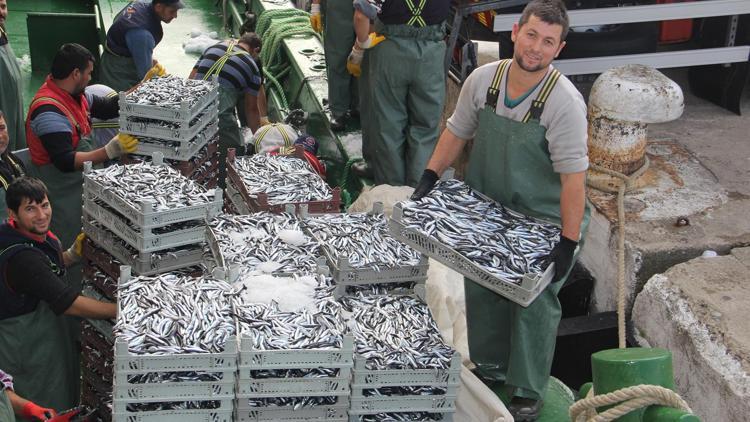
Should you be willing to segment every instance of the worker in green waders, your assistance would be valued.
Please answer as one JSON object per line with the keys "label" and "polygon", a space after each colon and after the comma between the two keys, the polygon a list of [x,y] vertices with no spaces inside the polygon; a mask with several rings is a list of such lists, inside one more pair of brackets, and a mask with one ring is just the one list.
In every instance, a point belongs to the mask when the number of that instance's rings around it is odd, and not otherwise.
{"label": "worker in green waders", "polygon": [[442,172],[458,157],[468,139],[474,139],[466,176],[466,183],[504,205],[519,212],[562,225],[561,238],[550,254],[549,261],[555,265],[553,281],[535,301],[525,308],[467,279],[465,285],[469,353],[477,374],[496,391],[503,388],[513,396],[508,407],[516,421],[536,420],[549,377],[561,309],[557,294],[567,278],[576,257],[578,245],[587,226],[588,216],[585,197],[585,172],[588,168],[586,107],[582,97],[571,82],[549,64],[564,47],[568,26],[567,12],[561,0],[534,0],[527,5],[519,22],[513,26],[512,37],[515,47],[513,58],[485,65],[475,70],[463,85],[456,108],[443,133],[412,198],[420,199],[429,192]]}
{"label": "worker in green waders", "polygon": [[12,422],[15,418],[14,414],[17,414],[23,418],[34,421],[39,420],[46,420],[57,414],[54,409],[44,408],[15,393],[13,381],[13,377],[0,369],[0,421],[5,421]]}
{"label": "worker in green waders", "polygon": [[335,131],[345,130],[347,119],[359,114],[359,104],[357,82],[356,78],[347,71],[346,65],[348,56],[355,41],[355,35],[352,25],[354,8],[351,0],[313,0],[311,7],[311,25],[316,32],[323,33],[324,49],[327,69],[328,91],[328,101],[331,114],[330,128]]}
{"label": "worker in green waders", "polygon": [[[81,231],[82,203],[83,163],[87,161],[97,164],[117,158],[123,154],[135,152],[138,140],[130,135],[118,134],[102,147],[94,149],[91,134],[90,118],[110,119],[119,115],[118,97],[101,97],[85,94],[85,88],[89,83],[94,65],[94,56],[84,47],[77,44],[63,44],[53,59],[50,73],[33,98],[27,114],[26,133],[32,165],[27,168],[27,173],[41,179],[49,189],[50,201],[55,205],[55,213],[50,227],[64,245],[71,244]],[[80,286],[80,272],[68,271],[67,280],[76,286]]]}
{"label": "worker in green waders", "polygon": [[[371,167],[375,184],[405,185],[416,186],[436,143],[439,123],[445,95],[445,74],[443,64],[446,48],[445,41],[445,21],[449,12],[450,0],[354,0],[354,24],[356,39],[348,59],[347,67],[354,76],[361,72],[367,83],[360,84],[361,119],[369,121],[363,127],[363,151]],[[366,50],[368,67],[361,68]],[[369,29],[374,21],[374,32]]]}
{"label": "worker in green waders", "polygon": [[244,145],[238,121],[236,110],[239,103],[243,101],[246,122],[249,128],[254,132],[260,127],[260,120],[259,97],[262,93],[262,78],[255,60],[258,56],[262,47],[261,41],[255,33],[249,32],[242,35],[239,40],[229,40],[218,43],[206,49],[195,65],[190,75],[190,79],[201,79],[206,80],[215,76],[219,84],[219,144],[222,159],[220,161],[219,183],[221,187],[225,186],[224,181],[226,173],[226,153],[229,148],[234,148],[242,152]]}
{"label": "worker in green waders", "polygon": [[47,187],[38,179],[26,176],[17,179],[9,186],[6,196],[9,221],[0,226],[0,368],[13,376],[15,393],[39,405],[60,412],[78,405],[80,376],[79,366],[80,352],[69,320],[74,318],[111,319],[116,316],[116,304],[103,302],[79,295],[81,290],[65,282],[62,277],[70,266],[81,260],[83,235],[78,236],[69,249],[63,250],[59,239],[49,230],[54,205],[49,202]]}
{"label": "worker in green waders", "polygon": [[[118,92],[128,90],[143,80],[150,69],[157,64],[153,57],[153,51],[163,38],[162,22],[168,24],[177,17],[178,10],[184,8],[183,2],[179,0],[153,0],[149,2],[134,1],[127,5],[116,17],[108,31],[99,69],[101,83],[110,87]],[[165,73],[163,68],[160,73]]]}
{"label": "worker in green waders", "polygon": [[4,113],[10,139],[10,143],[7,148],[11,151],[26,148],[23,109],[23,98],[21,80],[21,72],[15,55],[9,43],[5,25],[8,15],[7,0],[0,0],[0,108]]}

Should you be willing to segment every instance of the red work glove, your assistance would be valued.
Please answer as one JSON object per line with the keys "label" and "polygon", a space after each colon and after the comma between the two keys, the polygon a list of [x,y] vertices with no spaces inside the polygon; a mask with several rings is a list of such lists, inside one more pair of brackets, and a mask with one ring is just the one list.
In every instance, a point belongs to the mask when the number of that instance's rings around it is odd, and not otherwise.
{"label": "red work glove", "polygon": [[21,416],[27,419],[34,421],[46,421],[55,416],[57,414],[53,409],[43,408],[39,406],[34,403],[29,401],[23,407],[21,412]]}
{"label": "red work glove", "polygon": [[76,416],[81,412],[81,408],[79,408],[72,411],[62,414],[60,414],[50,419],[46,422],[67,422],[74,418]]}

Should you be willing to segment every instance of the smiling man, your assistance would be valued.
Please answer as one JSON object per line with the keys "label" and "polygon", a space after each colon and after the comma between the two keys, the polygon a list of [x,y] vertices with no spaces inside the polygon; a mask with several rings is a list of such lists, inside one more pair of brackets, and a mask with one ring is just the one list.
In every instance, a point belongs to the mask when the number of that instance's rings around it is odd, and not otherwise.
{"label": "smiling man", "polygon": [[557,294],[567,278],[575,260],[576,248],[586,227],[585,172],[588,167],[586,105],[581,95],[569,80],[550,65],[564,47],[568,28],[568,15],[562,0],[533,0],[526,6],[519,22],[513,26],[514,58],[485,65],[475,70],[463,85],[456,108],[443,133],[412,198],[417,200],[429,193],[441,174],[458,156],[469,138],[474,140],[466,175],[466,183],[511,209],[562,225],[562,237],[548,258],[554,265],[554,276],[551,284],[530,306],[524,308],[467,279],[465,283],[469,349],[477,374],[494,390],[507,389],[513,394],[509,409],[517,422],[537,419],[549,377],[561,309]]}
{"label": "smiling man", "polygon": [[116,317],[116,304],[102,302],[81,296],[79,291],[61,279],[69,265],[80,260],[82,236],[67,251],[63,251],[57,238],[49,229],[52,212],[45,185],[38,179],[24,176],[15,180],[8,188],[6,198],[10,220],[0,226],[0,368],[14,375],[14,389],[20,395],[41,406],[59,411],[71,408],[78,403],[79,387],[78,353],[68,316],[99,319],[107,319]]}

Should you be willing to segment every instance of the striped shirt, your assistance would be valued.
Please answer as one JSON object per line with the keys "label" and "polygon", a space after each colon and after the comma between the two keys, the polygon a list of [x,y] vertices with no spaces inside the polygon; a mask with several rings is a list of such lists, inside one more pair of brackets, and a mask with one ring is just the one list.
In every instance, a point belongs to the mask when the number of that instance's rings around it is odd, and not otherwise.
{"label": "striped shirt", "polygon": [[[244,93],[248,93],[253,96],[257,96],[262,82],[262,80],[259,69],[251,55],[236,44],[231,51],[241,53],[230,56],[222,68],[218,75],[218,81],[220,85],[226,88],[233,89]],[[203,54],[194,67],[197,71],[194,79],[203,79],[206,74],[213,65],[218,60],[226,54],[228,46],[228,42],[220,42],[206,49]]]}
{"label": "striped shirt", "polygon": [[6,390],[4,389],[8,389],[13,390],[13,380],[12,376],[11,376],[0,369],[0,392]]}

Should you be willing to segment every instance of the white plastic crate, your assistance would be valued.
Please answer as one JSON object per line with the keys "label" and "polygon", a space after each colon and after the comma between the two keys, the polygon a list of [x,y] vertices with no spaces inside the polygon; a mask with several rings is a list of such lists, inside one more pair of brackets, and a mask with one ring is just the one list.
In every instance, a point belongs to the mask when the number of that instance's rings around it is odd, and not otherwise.
{"label": "white plastic crate", "polygon": [[308,378],[304,377],[272,378],[255,378],[251,376],[251,372],[256,370],[249,367],[239,366],[238,384],[237,393],[238,397],[256,398],[265,397],[294,397],[317,396],[327,396],[341,394],[350,394],[351,368],[338,368],[338,373],[335,377]]}
{"label": "white plastic crate", "polygon": [[348,396],[339,396],[336,404],[315,406],[299,408],[295,410],[293,406],[274,406],[250,407],[247,399],[240,398],[236,399],[235,420],[239,422],[277,421],[294,422],[310,421],[311,422],[346,422],[348,419],[348,410],[350,406],[350,400]]}
{"label": "white plastic crate", "polygon": [[[156,202],[149,199],[142,199],[138,205],[132,204],[119,196],[108,187],[94,180],[90,176],[92,169],[90,162],[85,162],[84,167],[84,198],[89,199],[99,198],[123,216],[142,229],[160,227],[179,222],[200,219],[209,219],[220,212],[223,204],[223,197],[221,189],[215,189],[213,201],[208,203],[181,207],[162,211],[155,211]],[[162,157],[156,156],[153,165],[164,165]]]}
{"label": "white plastic crate", "polygon": [[[147,137],[173,141],[188,141],[194,138],[204,129],[209,125],[217,121],[218,117],[218,106],[211,105],[202,111],[202,114],[191,121],[192,125],[183,123],[178,127],[172,128],[163,126],[155,122],[129,120],[127,116],[121,114],[119,118],[120,131],[138,137]],[[152,117],[144,117],[149,119],[158,120],[158,118]]]}
{"label": "white plastic crate", "polygon": [[[113,400],[113,422],[232,422],[234,399],[218,399],[220,403],[217,409],[176,410],[133,412],[126,411],[128,403],[142,403],[147,401],[116,400]],[[204,399],[200,397],[195,397],[192,401],[203,401]],[[157,402],[164,400],[155,400]]]}
{"label": "white plastic crate", "polygon": [[223,373],[222,380],[211,381],[156,382],[152,383],[129,383],[128,378],[133,374],[126,371],[115,371],[113,394],[113,398],[134,401],[145,401],[149,400],[168,401],[189,401],[196,397],[201,397],[205,399],[219,399],[234,398],[235,394],[236,374],[234,369],[222,369],[218,370],[202,371],[206,372]]}
{"label": "white plastic crate", "polygon": [[389,222],[389,230],[395,238],[456,271],[482,286],[514,302],[526,307],[549,285],[554,274],[554,268],[552,264],[541,274],[527,274],[519,284],[508,281],[493,274],[478,265],[451,247],[440,242],[435,238],[427,236],[413,229],[407,229],[402,221],[403,217],[403,208],[399,202],[393,208],[392,216]]}
{"label": "white plastic crate", "polygon": [[206,240],[205,219],[197,219],[203,223],[194,227],[186,228],[158,234],[153,232],[153,229],[149,228],[138,230],[133,229],[123,217],[116,212],[107,209],[90,198],[84,197],[83,208],[88,215],[106,227],[134,248],[141,252],[151,252],[205,242]]}
{"label": "white plastic crate", "polygon": [[445,388],[456,387],[460,384],[461,356],[456,351],[451,359],[450,367],[446,369],[394,369],[372,370],[366,368],[366,359],[356,355],[352,378],[352,391],[356,394],[357,390],[387,387],[428,386]]}
{"label": "white plastic crate", "polygon": [[164,253],[156,252],[139,252],[125,244],[119,237],[107,229],[93,222],[84,210],[82,221],[83,230],[93,242],[123,264],[131,267],[134,272],[140,275],[151,275],[201,264],[203,260],[203,247],[184,247],[177,250]]}
{"label": "white plastic crate", "polygon": [[[197,155],[200,151],[218,132],[218,120],[211,123],[193,138],[188,141],[164,141],[160,139],[152,138],[140,138],[135,154],[152,156],[156,152],[162,153],[165,159],[179,160],[182,161],[188,160]],[[165,142],[179,142],[178,146],[170,146]]]}
{"label": "white plastic crate", "polygon": [[[157,119],[178,122],[188,122],[203,111],[205,108],[218,103],[218,83],[211,81],[212,88],[208,94],[198,99],[192,106],[186,101],[182,101],[179,107],[173,108],[154,105],[143,104],[127,101],[127,95],[123,92],[119,92],[119,97],[120,115]],[[157,79],[150,83],[158,82]]]}
{"label": "white plastic crate", "polygon": [[353,366],[353,338],[349,335],[344,336],[342,349],[299,349],[277,350],[253,350],[251,339],[243,334],[240,338],[239,366],[254,370],[267,369],[298,369],[321,368],[344,368]]}
{"label": "white plastic crate", "polygon": [[351,397],[350,415],[362,415],[382,413],[401,412],[419,412],[452,413],[456,410],[455,406],[456,394],[447,394],[445,395],[415,395],[393,396],[374,396],[370,397],[356,396]]}

